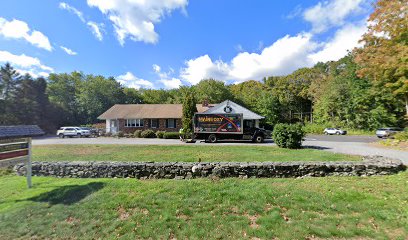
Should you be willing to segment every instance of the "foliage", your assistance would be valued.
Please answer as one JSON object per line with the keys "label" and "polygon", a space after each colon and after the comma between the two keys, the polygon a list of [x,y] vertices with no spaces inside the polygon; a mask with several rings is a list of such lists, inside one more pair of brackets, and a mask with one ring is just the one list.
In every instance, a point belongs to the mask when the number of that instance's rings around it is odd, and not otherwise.
{"label": "foliage", "polygon": [[142,136],[141,137],[142,131],[143,130],[135,130],[134,135],[135,138],[141,138]]}
{"label": "foliage", "polygon": [[296,149],[301,148],[302,141],[304,136],[305,136],[305,133],[300,124],[277,124],[274,128],[272,135],[272,137],[274,141],[279,147],[292,149]]}
{"label": "foliage", "polygon": [[375,6],[375,10],[370,16],[368,20],[371,24],[368,25],[368,32],[364,34],[361,40],[364,44],[364,47],[356,50],[356,61],[361,67],[358,72],[360,76],[369,78],[377,88],[392,93],[401,107],[405,101],[405,112],[408,116],[408,57],[408,18],[407,14],[408,10],[408,5],[406,1],[402,0],[378,0]]}
{"label": "foliage", "polygon": [[322,134],[325,128],[330,127],[326,124],[320,124],[312,123],[314,124],[308,123],[303,126],[303,130],[308,134]]}
{"label": "foliage", "polygon": [[164,139],[179,139],[180,135],[178,132],[165,132],[163,136]]}
{"label": "foliage", "polygon": [[165,133],[167,132],[163,131],[158,131],[154,134],[156,134],[157,138],[163,138]]}
{"label": "foliage", "polygon": [[118,131],[115,135],[116,137],[121,138],[125,137],[125,135],[123,131]]}
{"label": "foliage", "polygon": [[154,131],[149,129],[147,130],[145,130],[141,132],[141,137],[144,138],[156,138],[156,135]]}
{"label": "foliage", "polygon": [[210,103],[219,103],[224,101],[228,99],[232,99],[233,97],[229,89],[225,84],[223,81],[219,81],[214,79],[203,79],[205,80],[201,80],[198,84],[194,86],[195,96],[198,102],[201,103],[205,101],[207,101]]}
{"label": "foliage", "polygon": [[197,111],[196,102],[194,96],[192,92],[186,92],[184,98],[183,102],[182,115],[182,126],[184,133],[193,132],[193,119],[194,115]]}
{"label": "foliage", "polygon": [[259,102],[261,98],[266,91],[266,86],[260,82],[254,80],[250,80],[239,84],[230,85],[230,89],[235,101],[240,104],[254,110],[259,108]]}
{"label": "foliage", "polygon": [[401,141],[408,141],[408,128],[405,128],[404,131],[397,133],[393,136],[394,138],[395,139]]}

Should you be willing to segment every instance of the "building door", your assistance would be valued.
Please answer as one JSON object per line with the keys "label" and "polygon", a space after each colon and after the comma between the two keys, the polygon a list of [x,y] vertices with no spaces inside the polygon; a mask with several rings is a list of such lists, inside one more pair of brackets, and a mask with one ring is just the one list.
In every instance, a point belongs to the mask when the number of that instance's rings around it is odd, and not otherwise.
{"label": "building door", "polygon": [[113,134],[118,132],[118,120],[111,120],[110,123],[110,132],[113,133]]}

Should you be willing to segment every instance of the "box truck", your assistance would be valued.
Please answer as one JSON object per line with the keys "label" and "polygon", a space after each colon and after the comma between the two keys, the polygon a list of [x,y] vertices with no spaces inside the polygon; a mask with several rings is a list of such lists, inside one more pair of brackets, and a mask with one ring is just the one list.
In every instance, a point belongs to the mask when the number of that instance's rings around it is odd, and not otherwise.
{"label": "box truck", "polygon": [[257,143],[262,143],[267,136],[267,132],[263,129],[255,127],[254,120],[243,120],[243,114],[227,113],[214,114],[196,113],[193,120],[194,130],[194,135],[195,139],[207,141],[213,143],[223,139],[240,140],[251,140]]}

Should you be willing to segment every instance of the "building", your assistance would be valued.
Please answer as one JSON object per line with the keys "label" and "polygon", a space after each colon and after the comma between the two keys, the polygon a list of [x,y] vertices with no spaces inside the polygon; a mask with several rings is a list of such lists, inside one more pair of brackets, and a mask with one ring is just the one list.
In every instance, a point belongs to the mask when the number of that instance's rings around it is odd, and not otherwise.
{"label": "building", "polygon": [[[132,133],[136,130],[143,130],[150,129],[156,131],[162,131],[175,132],[179,131],[182,126],[182,104],[116,104],[97,118],[106,121],[106,132],[115,133],[119,131],[126,133]],[[249,127],[259,127],[259,120],[265,118],[231,101],[227,100],[219,104],[197,104],[198,113],[207,113],[211,114],[218,113],[242,113],[244,120],[244,126]]]}

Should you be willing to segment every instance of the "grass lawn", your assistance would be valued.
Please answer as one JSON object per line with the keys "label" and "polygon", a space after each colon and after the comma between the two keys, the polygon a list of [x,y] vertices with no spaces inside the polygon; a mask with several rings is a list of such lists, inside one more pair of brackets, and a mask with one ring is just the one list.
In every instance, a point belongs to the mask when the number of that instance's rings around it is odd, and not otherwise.
{"label": "grass lawn", "polygon": [[33,146],[33,161],[131,161],[180,162],[198,162],[200,158],[202,162],[234,162],[253,162],[276,161],[354,161],[361,160],[361,157],[334,153],[312,149],[308,149],[292,150],[269,146],[173,146],[151,145],[48,145],[44,146]]}
{"label": "grass lawn", "polygon": [[346,239],[408,239],[408,172],[402,172],[397,175],[373,177],[337,177],[294,179],[223,179],[219,180],[199,179],[181,181],[177,180],[93,179],[62,179],[46,177],[33,177],[33,189],[26,189],[25,178],[7,174],[0,175],[0,239],[114,239],[118,238],[127,239],[249,239],[253,238],[270,239],[274,238],[283,239],[327,238]]}

